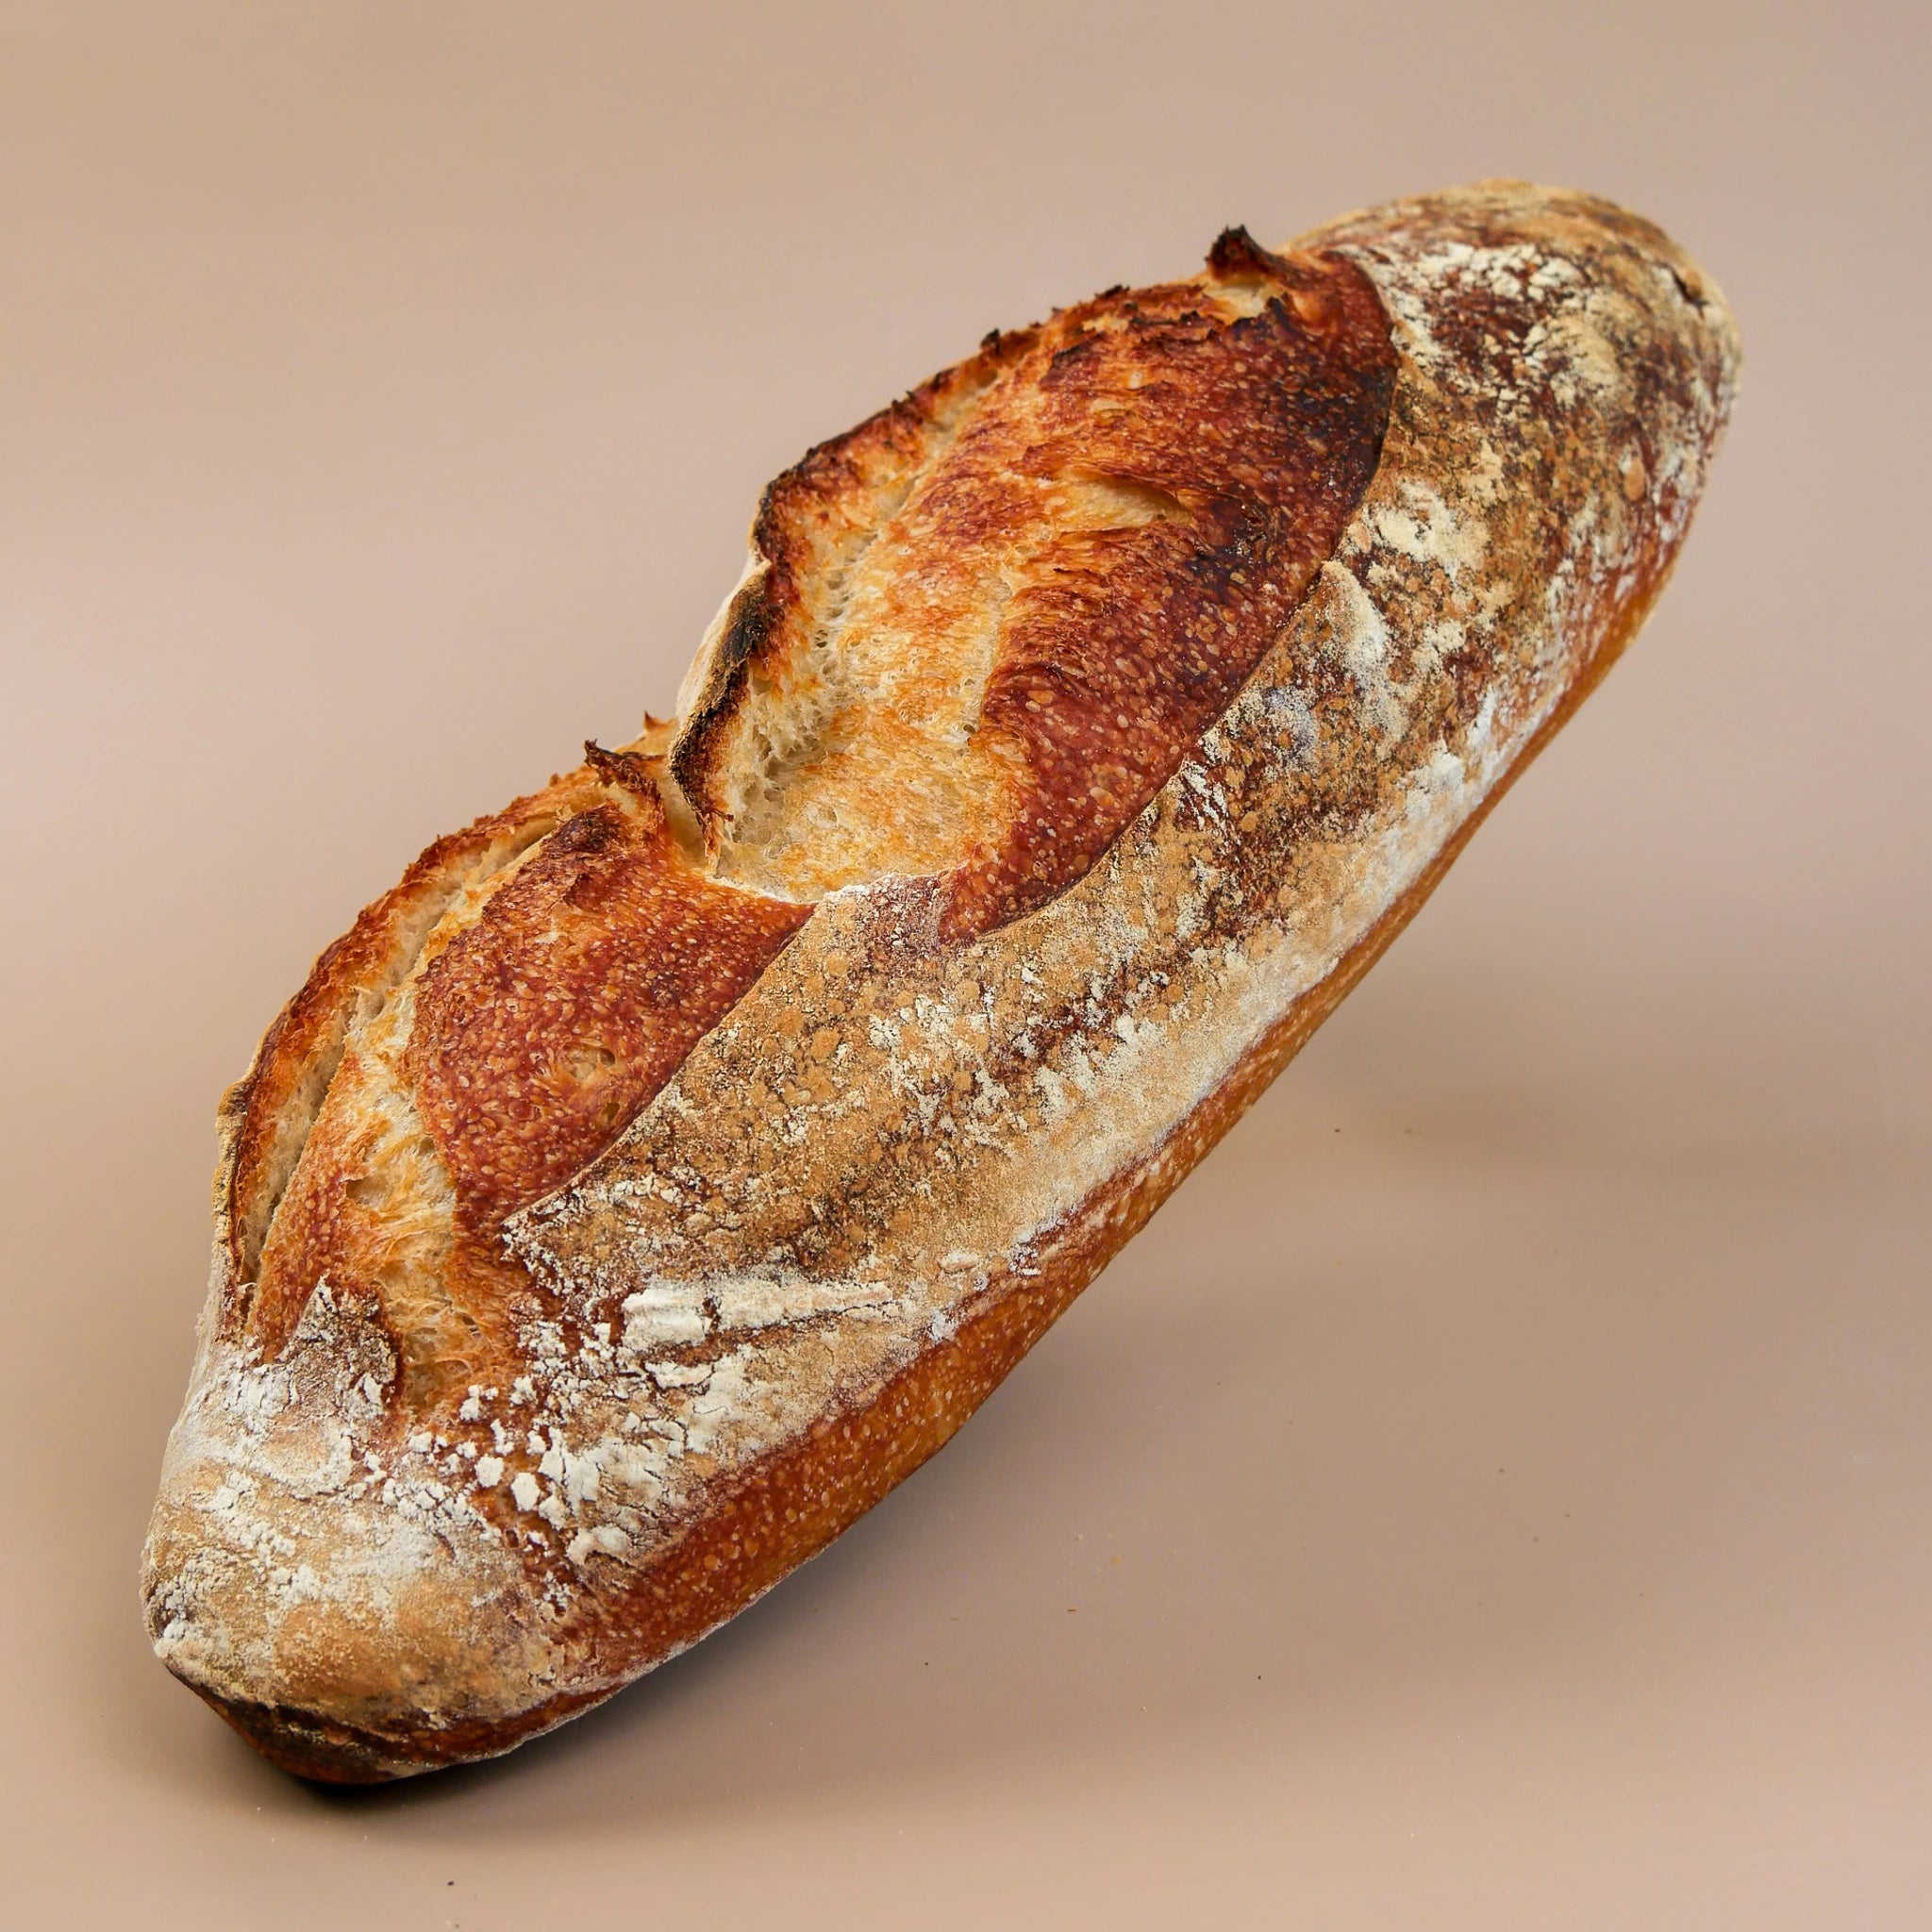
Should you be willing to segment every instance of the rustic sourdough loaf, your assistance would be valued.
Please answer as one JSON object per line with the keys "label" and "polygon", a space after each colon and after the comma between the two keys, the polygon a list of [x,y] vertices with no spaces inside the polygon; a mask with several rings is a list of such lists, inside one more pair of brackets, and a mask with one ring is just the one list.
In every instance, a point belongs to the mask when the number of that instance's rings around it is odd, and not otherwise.
{"label": "rustic sourdough loaf", "polygon": [[375,1780],[502,1751],[601,1699],[733,1615],[840,1532],[943,1442],[1278,1070],[1412,914],[1499,792],[1601,675],[1641,622],[1677,551],[1732,401],[1739,349],[1723,298],[1655,227],[1596,199],[1494,182],[1344,218],[1277,255],[1230,230],[1191,281],[1105,294],[980,350],[774,482],[754,524],[751,562],[686,678],[679,714],[428,850],[321,958],[223,1105],[213,1278],[192,1389],[169,1447],[142,1574],[149,1627],[163,1660],[280,1765],[320,1779]]}

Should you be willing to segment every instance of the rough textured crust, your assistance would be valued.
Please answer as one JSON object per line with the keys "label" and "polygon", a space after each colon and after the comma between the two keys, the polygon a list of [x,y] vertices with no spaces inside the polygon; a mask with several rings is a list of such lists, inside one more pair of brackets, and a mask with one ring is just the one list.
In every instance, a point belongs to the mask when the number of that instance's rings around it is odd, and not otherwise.
{"label": "rough textured crust", "polygon": [[1030,911],[1082,876],[1172,773],[1267,649],[1355,509],[1378,457],[1395,365],[1386,318],[1365,275],[1339,257],[1271,254],[1230,229],[1192,280],[1096,296],[1015,336],[989,338],[978,356],[809,456],[770,487],[754,528],[752,563],[692,672],[695,698],[670,758],[721,874],[761,891],[811,898],[875,878],[947,874],[942,939],[957,943]]}
{"label": "rough textured crust", "polygon": [[[321,964],[225,1108],[215,1275],[193,1386],[171,1443],[143,1574],[150,1626],[164,1660],[277,1761],[310,1777],[376,1779],[504,1750],[599,1699],[706,1633],[811,1555],[939,1447],[1247,1105],[1407,920],[1487,809],[1634,633],[1676,553],[1731,404],[1739,351],[1722,298],[1654,226],[1589,198],[1498,182],[1349,216],[1299,243],[1301,260],[1358,270],[1388,316],[1397,360],[1374,475],[1236,694],[1099,858],[1017,918],[949,924],[962,847],[915,825],[908,849],[954,860],[834,890],[806,920],[756,846],[736,884],[785,937],[607,1149],[537,1194],[512,1188],[493,1264],[514,1272],[488,1369],[454,1401],[409,1388],[407,1347],[381,1296],[314,1282],[274,1336],[249,1319],[267,1218],[338,1070],[441,928],[487,910],[516,854],[639,776],[591,767],[431,851]],[[732,719],[779,618],[745,625],[742,590],[695,667],[686,726],[640,742],[689,786],[692,822],[647,827],[728,859]],[[1041,339],[1003,339],[882,419],[858,488],[933,460],[933,441]],[[772,579],[769,545],[746,586]]]}

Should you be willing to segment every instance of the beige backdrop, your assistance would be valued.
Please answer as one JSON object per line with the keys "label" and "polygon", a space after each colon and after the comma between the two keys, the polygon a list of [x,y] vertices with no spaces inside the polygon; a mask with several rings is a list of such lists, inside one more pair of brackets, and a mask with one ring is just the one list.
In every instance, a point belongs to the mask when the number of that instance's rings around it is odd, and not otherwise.
{"label": "beige backdrop", "polygon": [[[837,7],[89,5],[0,6],[0,624],[4,624],[6,1381],[2,1918],[28,1926],[725,1926],[1919,1927],[1932,1922],[1932,1304],[1928,1277],[1927,512],[1925,11],[1904,6]],[[367,1797],[323,1796],[269,1772],[150,1659],[137,1619],[135,1555],[202,1291],[212,1104],[316,949],[427,840],[666,707],[769,474],[976,341],[1104,284],[1186,273],[1226,221],[1276,240],[1354,204],[1503,171],[1597,188],[1664,221],[1731,294],[1749,351],[1742,408],[1676,582],[1632,658],[1500,812],[1425,914],[1292,1071],[939,1462],[759,1609],[610,1708],[500,1765]]]}

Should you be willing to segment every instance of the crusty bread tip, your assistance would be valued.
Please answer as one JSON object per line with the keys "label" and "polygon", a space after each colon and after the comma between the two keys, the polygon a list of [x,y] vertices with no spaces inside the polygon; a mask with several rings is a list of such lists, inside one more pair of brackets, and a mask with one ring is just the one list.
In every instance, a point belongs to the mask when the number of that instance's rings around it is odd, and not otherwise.
{"label": "crusty bread tip", "polygon": [[1231,229],[1190,280],[1105,294],[1004,335],[778,477],[759,505],[749,564],[685,679],[678,713],[431,848],[320,959],[222,1106],[213,1274],[192,1388],[170,1441],[142,1570],[146,1619],[161,1658],[279,1765],[322,1780],[378,1780],[504,1751],[607,1696],[730,1617],[817,1551],[940,1447],[1277,1072],[1420,905],[1476,824],[1633,636],[1674,559],[1733,402],[1739,344],[1722,296],[1657,228],[1598,199],[1499,181],[1352,214],[1275,253]]}

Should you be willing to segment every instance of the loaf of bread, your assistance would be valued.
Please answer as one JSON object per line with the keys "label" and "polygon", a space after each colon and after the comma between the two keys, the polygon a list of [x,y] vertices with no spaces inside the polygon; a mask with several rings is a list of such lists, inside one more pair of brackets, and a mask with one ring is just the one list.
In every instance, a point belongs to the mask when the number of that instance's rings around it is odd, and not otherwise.
{"label": "loaf of bread", "polygon": [[739,1611],[824,1545],[942,1444],[1294,1053],[1410,917],[1498,795],[1599,678],[1640,625],[1683,539],[1735,391],[1738,341],[1720,293],[1654,226],[1599,200],[1504,182],[1350,215],[1274,254],[1233,229],[1191,280],[1106,294],[1007,335],[808,457],[765,491],[747,568],[687,676],[678,714],[433,847],[323,956],[222,1106],[213,1276],[192,1387],[168,1449],[142,1584],[160,1657],[278,1765],[322,1780],[376,1780],[501,1752],[609,1695]]}

